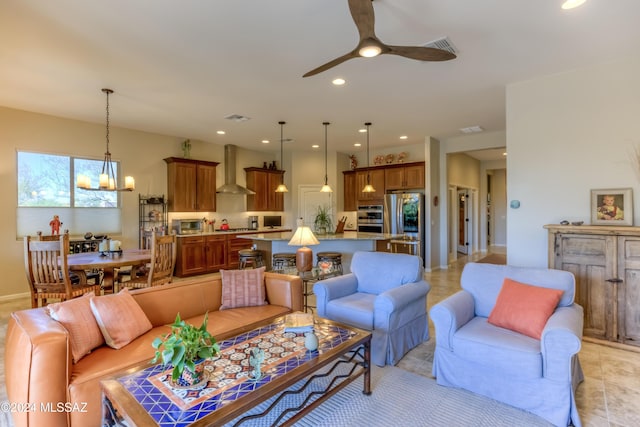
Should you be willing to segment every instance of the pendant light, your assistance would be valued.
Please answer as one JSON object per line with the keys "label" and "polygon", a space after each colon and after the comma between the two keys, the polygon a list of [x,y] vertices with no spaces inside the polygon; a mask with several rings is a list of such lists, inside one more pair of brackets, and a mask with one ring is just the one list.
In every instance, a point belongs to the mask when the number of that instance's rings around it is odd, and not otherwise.
{"label": "pendant light", "polygon": [[[280,159],[281,169],[283,169],[283,140],[284,142],[283,133],[283,126],[287,123],[283,121],[279,121],[280,129],[280,134],[281,132],[280,138],[281,152]],[[281,182],[276,189],[275,192],[280,193],[284,193],[288,192],[288,189],[284,183],[284,172],[281,176]]]}
{"label": "pendant light", "polygon": [[373,193],[377,190],[372,186],[370,182],[369,159],[369,142],[370,127],[372,123],[368,122],[365,123],[366,128],[367,140],[367,152],[366,156],[367,160],[367,179],[366,184],[362,191],[362,192],[367,193]]}
{"label": "pendant light", "polygon": [[320,192],[326,192],[330,193],[334,191],[332,189],[328,184],[327,159],[327,128],[330,123],[328,122],[323,122],[323,123],[325,130],[325,146],[324,159],[325,169],[324,184],[321,189]]}
{"label": "pendant light", "polygon": [[109,118],[109,95],[113,93],[112,89],[103,88],[102,92],[106,94],[106,150],[101,172],[99,176],[99,184],[97,188],[91,188],[91,184],[90,177],[86,175],[80,174],[77,177],[77,181],[76,186],[80,189],[90,191],[133,191],[135,187],[135,182],[133,177],[129,176],[125,176],[125,188],[117,188],[117,177],[115,173],[109,147],[110,140],[109,139],[109,127],[110,123]]}

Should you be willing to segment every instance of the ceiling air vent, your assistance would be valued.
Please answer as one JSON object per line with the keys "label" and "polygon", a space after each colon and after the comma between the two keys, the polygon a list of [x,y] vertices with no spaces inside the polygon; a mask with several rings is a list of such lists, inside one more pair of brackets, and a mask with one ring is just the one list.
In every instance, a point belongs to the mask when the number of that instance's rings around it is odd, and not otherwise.
{"label": "ceiling air vent", "polygon": [[237,114],[232,114],[225,117],[223,118],[237,122],[242,122],[250,120],[250,117],[245,116]]}
{"label": "ceiling air vent", "polygon": [[445,37],[429,42],[423,46],[425,47],[441,49],[457,55],[459,50],[456,48],[448,37]]}

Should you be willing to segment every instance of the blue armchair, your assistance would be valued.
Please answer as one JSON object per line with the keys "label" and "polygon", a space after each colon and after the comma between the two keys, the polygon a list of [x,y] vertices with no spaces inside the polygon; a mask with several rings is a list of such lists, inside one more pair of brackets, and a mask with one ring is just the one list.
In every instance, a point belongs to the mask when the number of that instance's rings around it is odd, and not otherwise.
{"label": "blue armchair", "polygon": [[[581,423],[575,401],[575,389],[584,378],[577,354],[581,347],[583,320],[583,308],[574,303],[575,280],[572,273],[558,270],[513,267],[498,265],[470,263],[465,266],[461,278],[462,290],[433,306],[430,313],[435,326],[436,346],[433,367],[433,374],[440,385],[463,388],[533,413],[558,426],[572,425],[580,427]],[[536,286],[564,290],[561,299],[542,332],[540,340],[488,323],[487,319],[495,304],[505,278]]]}
{"label": "blue armchair", "polygon": [[317,301],[317,310],[319,316],[354,326],[372,332],[372,345],[371,352],[372,362],[379,366],[387,364],[394,365],[412,348],[429,339],[427,309],[427,296],[431,286],[423,280],[423,270],[421,258],[411,255],[380,252],[355,252],[351,264],[351,273],[317,282],[313,288]]}

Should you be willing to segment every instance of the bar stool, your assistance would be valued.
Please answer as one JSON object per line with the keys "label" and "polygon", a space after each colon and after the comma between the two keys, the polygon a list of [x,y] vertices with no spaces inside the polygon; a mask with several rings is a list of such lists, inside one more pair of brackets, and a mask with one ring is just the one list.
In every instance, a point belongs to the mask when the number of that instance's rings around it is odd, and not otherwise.
{"label": "bar stool", "polygon": [[275,253],[272,257],[272,270],[283,270],[289,267],[296,267],[296,253]]}
{"label": "bar stool", "polygon": [[319,252],[316,254],[318,263],[323,262],[330,262],[334,271],[338,272],[338,274],[342,275],[343,271],[341,259],[341,253],[335,252]]}
{"label": "bar stool", "polygon": [[249,267],[256,268],[264,266],[264,262],[263,258],[262,251],[258,250],[248,249],[243,249],[238,251],[239,255],[239,269],[244,269]]}

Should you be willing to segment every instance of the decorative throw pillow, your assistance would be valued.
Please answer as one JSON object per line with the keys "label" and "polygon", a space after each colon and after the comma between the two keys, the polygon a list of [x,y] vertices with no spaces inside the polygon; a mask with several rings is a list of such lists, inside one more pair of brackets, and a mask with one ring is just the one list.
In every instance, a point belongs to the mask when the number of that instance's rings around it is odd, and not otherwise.
{"label": "decorative throw pillow", "polygon": [[135,300],[130,294],[127,287],[117,294],[98,297],[94,297],[90,299],[91,309],[107,345],[115,349],[121,348],[129,343],[139,336],[150,330],[152,326],[146,315]]}
{"label": "decorative throw pillow", "polygon": [[219,310],[222,310],[239,307],[257,306],[266,305],[266,293],[264,283],[265,266],[255,269],[231,270],[220,270],[222,282],[222,304]]}
{"label": "decorative throw pillow", "polygon": [[51,318],[61,323],[68,332],[71,348],[73,363],[77,363],[82,357],[90,353],[93,349],[103,345],[105,341],[92,312],[90,304],[90,299],[95,296],[93,292],[89,292],[81,297],[69,300],[64,302],[51,304],[47,306]]}
{"label": "decorative throw pillow", "polygon": [[488,318],[488,322],[494,325],[515,331],[539,340],[547,321],[557,306],[563,294],[562,290],[529,285],[505,278],[495,305]]}

